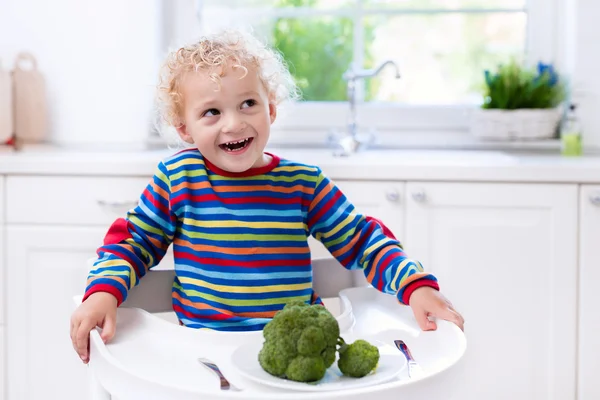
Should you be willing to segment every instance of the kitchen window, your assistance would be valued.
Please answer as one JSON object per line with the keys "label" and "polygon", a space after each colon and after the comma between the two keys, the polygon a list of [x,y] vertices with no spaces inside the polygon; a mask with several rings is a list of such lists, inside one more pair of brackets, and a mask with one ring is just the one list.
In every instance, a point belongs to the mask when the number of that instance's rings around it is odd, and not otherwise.
{"label": "kitchen window", "polygon": [[196,0],[187,14],[193,13],[196,26],[183,35],[189,39],[202,32],[227,27],[249,29],[282,52],[303,93],[303,100],[284,109],[276,127],[283,131],[304,133],[301,140],[323,141],[325,130],[336,127],[343,130],[348,117],[347,86],[341,75],[353,64],[365,69],[373,68],[389,58],[399,65],[401,79],[395,79],[393,67],[385,67],[378,76],[358,81],[356,96],[358,103],[358,124],[363,130],[374,129],[389,134],[424,132],[458,132],[467,130],[469,111],[482,102],[479,91],[484,79],[483,71],[513,57],[523,57],[528,61],[556,62],[560,54],[559,47],[560,25],[558,9],[562,0]]}

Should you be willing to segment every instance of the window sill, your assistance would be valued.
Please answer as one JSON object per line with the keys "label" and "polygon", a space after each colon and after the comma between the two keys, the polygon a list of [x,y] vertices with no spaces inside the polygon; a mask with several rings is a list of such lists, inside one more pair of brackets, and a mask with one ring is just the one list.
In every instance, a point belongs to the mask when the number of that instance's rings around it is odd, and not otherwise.
{"label": "window sill", "polygon": [[[555,139],[523,141],[482,141],[465,132],[457,131],[421,132],[381,131],[375,133],[376,141],[374,147],[387,149],[468,150],[487,150],[555,153],[560,151],[561,144],[559,139]],[[329,132],[317,131],[304,131],[274,130],[271,134],[268,147],[279,148],[328,148],[327,139]]]}

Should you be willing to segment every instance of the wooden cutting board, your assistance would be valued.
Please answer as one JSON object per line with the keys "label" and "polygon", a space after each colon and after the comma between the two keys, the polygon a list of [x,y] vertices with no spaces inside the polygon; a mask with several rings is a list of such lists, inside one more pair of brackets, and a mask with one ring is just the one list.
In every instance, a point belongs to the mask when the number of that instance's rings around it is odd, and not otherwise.
{"label": "wooden cutting board", "polygon": [[28,53],[20,53],[17,57],[13,74],[14,129],[16,136],[17,143],[38,143],[46,141],[48,130],[48,115],[46,96],[46,88],[44,78],[37,68],[37,61],[34,56]]}
{"label": "wooden cutting board", "polygon": [[2,64],[0,64],[0,145],[7,143],[13,136],[14,131],[13,116],[12,85],[12,80],[10,71],[3,68]]}

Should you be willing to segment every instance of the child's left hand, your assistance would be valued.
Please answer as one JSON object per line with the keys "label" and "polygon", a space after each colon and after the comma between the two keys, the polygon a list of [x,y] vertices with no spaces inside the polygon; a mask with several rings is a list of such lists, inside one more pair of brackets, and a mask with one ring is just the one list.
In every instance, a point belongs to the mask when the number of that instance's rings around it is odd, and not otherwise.
{"label": "child's left hand", "polygon": [[449,321],[455,323],[460,329],[464,331],[464,319],[453,307],[451,303],[437,290],[433,288],[424,286],[417,289],[410,295],[409,304],[421,329],[425,331],[436,330],[438,325],[433,321],[429,320],[429,316]]}

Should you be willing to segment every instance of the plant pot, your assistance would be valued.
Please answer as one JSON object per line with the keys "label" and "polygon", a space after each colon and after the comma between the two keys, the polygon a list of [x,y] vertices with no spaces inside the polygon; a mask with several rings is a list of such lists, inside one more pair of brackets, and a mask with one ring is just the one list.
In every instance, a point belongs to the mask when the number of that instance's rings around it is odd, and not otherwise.
{"label": "plant pot", "polygon": [[520,109],[514,110],[492,109],[477,109],[473,114],[470,123],[470,131],[472,135],[480,139],[489,140],[507,141],[514,140],[536,140],[552,138],[556,136],[558,126],[562,116],[562,111],[560,107],[549,109]]}

